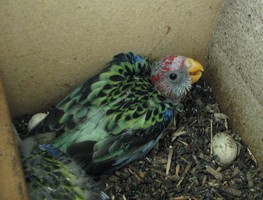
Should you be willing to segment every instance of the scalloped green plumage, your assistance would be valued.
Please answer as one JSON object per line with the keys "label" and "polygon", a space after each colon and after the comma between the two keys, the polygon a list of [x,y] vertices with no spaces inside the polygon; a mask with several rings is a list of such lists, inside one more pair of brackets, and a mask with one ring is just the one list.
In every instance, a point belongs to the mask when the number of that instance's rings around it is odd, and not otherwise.
{"label": "scalloped green plumage", "polygon": [[[153,87],[149,78],[150,72],[150,65],[146,58],[135,55],[131,53],[116,55],[108,68],[79,86],[60,103],[50,113],[31,133],[37,132],[47,128],[51,131],[56,131],[60,133],[51,143],[62,151],[68,153],[85,165],[85,169],[91,173],[100,173],[122,167],[128,163],[145,155],[155,144],[159,139],[171,119],[172,105],[168,102],[162,99],[160,94]],[[118,145],[120,149],[116,148]]]}
{"label": "scalloped green plumage", "polygon": [[50,200],[67,199],[76,200],[80,200],[107,199],[101,196],[102,194],[99,188],[98,183],[95,183],[91,178],[87,176],[84,172],[73,160],[69,158],[64,154],[60,152],[55,152],[56,155],[54,155],[47,150],[42,147],[38,146],[26,159],[22,157],[24,170],[30,197],[31,200],[36,200],[43,199]]}

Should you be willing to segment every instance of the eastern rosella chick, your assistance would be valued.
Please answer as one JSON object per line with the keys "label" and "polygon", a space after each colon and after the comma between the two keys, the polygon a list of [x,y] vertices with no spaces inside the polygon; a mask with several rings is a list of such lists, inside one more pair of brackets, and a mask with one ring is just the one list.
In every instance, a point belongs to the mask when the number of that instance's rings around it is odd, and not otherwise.
{"label": "eastern rosella chick", "polygon": [[33,200],[56,200],[60,199],[65,200],[106,200],[110,199],[104,192],[100,191],[100,186],[90,177],[88,177],[78,164],[66,155],[58,150],[54,148],[49,144],[43,144],[37,146],[31,153],[29,156],[25,157],[22,156],[22,162],[29,193],[30,199]]}
{"label": "eastern rosella chick", "polygon": [[92,78],[88,80],[79,86],[56,106],[42,121],[29,132],[29,135],[37,135],[47,132],[56,132],[55,138],[50,141],[52,146],[69,155],[81,164],[88,173],[99,174],[106,172],[111,172],[133,161],[141,158],[147,154],[155,145],[163,134],[173,115],[174,110],[178,110],[181,97],[187,93],[191,87],[191,84],[197,81],[201,76],[203,68],[199,63],[189,58],[181,56],[168,56],[150,65],[146,58],[132,53],[122,53],[115,56],[107,68]]}

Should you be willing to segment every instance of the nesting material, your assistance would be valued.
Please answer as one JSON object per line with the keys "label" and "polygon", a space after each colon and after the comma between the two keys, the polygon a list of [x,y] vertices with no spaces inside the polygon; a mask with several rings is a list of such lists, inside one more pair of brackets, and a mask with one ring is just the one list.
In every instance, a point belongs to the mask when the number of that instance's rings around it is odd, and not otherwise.
{"label": "nesting material", "polygon": [[[169,128],[159,144],[157,149],[152,150],[146,157],[138,161],[133,162],[117,171],[113,174],[102,177],[102,182],[104,185],[104,192],[108,194],[114,200],[132,199],[141,200],[160,199],[164,200],[211,199],[239,199],[243,200],[252,199],[263,199],[263,173],[257,168],[257,162],[248,148],[242,141],[238,134],[234,131],[228,121],[228,117],[224,114],[220,112],[218,105],[213,97],[211,88],[202,82],[199,82],[182,101],[184,108],[183,112],[176,114],[176,127]],[[225,132],[235,140],[240,146],[240,151],[239,156],[227,165],[222,165],[217,162],[218,157],[213,155],[214,147],[211,145],[216,135],[216,133]],[[22,136],[25,135],[27,123],[31,116],[26,116],[14,120],[15,125]]]}

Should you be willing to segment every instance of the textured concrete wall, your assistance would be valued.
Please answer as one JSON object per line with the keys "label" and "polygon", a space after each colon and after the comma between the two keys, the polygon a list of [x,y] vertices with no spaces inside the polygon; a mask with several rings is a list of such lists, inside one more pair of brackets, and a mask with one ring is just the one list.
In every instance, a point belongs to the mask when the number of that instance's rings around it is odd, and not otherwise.
{"label": "textured concrete wall", "polygon": [[3,78],[12,115],[19,115],[25,113],[30,113],[46,109],[57,102],[75,86],[100,70],[113,55],[122,51],[132,51],[154,57],[158,57],[176,52],[180,54],[184,54],[202,60],[209,42],[221,4],[223,0],[173,0],[151,1],[131,0],[127,1],[117,0],[113,1],[79,0],[72,1],[56,0],[29,0],[25,1],[15,0],[1,0],[0,5],[0,71]]}
{"label": "textured concrete wall", "polygon": [[216,97],[224,111],[228,113],[234,127],[241,135],[244,140],[248,145],[258,160],[262,169],[263,167],[263,63],[263,1],[259,0],[250,0],[252,1],[240,0],[236,1],[230,0],[226,0],[223,5],[212,42],[209,51],[207,63],[208,67],[206,71],[207,78],[216,93]]}

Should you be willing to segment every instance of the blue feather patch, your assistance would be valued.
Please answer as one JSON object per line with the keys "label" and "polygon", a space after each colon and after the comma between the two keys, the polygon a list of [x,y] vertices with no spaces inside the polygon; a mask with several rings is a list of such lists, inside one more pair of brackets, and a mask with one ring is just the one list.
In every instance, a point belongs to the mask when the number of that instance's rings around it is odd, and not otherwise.
{"label": "blue feather patch", "polygon": [[57,159],[58,158],[60,157],[61,153],[60,151],[55,148],[50,144],[40,144],[39,147],[42,151],[46,151],[47,152],[52,156]]}
{"label": "blue feather patch", "polygon": [[141,57],[137,55],[134,55],[135,61],[138,62],[144,62],[144,59]]}
{"label": "blue feather patch", "polygon": [[171,110],[167,110],[164,114],[164,122],[169,122],[171,119],[173,115],[173,111]]}

